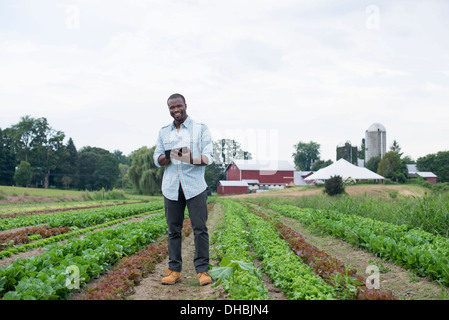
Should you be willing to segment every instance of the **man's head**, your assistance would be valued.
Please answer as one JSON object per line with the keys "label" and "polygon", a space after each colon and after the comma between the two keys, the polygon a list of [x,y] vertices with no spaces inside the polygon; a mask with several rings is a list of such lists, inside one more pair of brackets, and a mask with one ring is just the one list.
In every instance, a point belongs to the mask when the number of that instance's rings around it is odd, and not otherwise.
{"label": "man's head", "polygon": [[182,123],[187,117],[187,111],[186,113],[187,105],[185,99],[181,94],[176,93],[174,94],[173,94],[168,98],[167,103],[169,109],[170,115],[174,118],[175,122]]}

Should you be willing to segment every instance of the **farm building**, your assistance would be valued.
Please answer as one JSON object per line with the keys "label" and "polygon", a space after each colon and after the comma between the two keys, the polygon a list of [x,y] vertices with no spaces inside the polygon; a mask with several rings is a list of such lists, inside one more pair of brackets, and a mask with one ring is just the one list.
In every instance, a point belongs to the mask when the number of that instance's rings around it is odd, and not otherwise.
{"label": "farm building", "polygon": [[294,168],[288,161],[267,161],[245,160],[233,160],[226,169],[226,175],[227,181],[246,181],[254,186],[258,185],[258,190],[267,190],[284,188],[286,186],[294,180]]}
{"label": "farm building", "polygon": [[218,182],[217,189],[217,193],[221,195],[230,194],[244,194],[249,192],[249,186],[247,182],[245,181],[231,181],[221,180]]}
{"label": "farm building", "polygon": [[417,166],[414,164],[408,164],[407,166],[408,172],[410,177],[414,177],[419,176],[423,178],[433,184],[437,183],[437,177],[434,173],[430,172],[424,172],[418,171]]}

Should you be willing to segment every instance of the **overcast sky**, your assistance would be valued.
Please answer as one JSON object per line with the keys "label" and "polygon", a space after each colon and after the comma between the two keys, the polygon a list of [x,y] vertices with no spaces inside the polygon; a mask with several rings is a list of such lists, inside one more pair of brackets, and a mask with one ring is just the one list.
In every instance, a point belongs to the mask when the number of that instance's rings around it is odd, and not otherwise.
{"label": "overcast sky", "polygon": [[73,139],[76,147],[93,146],[128,154],[143,146],[154,146],[159,128],[172,121],[165,101],[170,94],[178,92],[186,96],[188,113],[193,119],[208,124],[214,139],[234,138],[257,159],[284,159],[293,162],[294,143],[315,141],[321,145],[321,159],[336,161],[336,146],[348,141],[359,147],[369,126],[377,121],[386,127],[388,148],[396,139],[405,154],[416,160],[426,154],[449,150],[449,0],[350,1],[298,0],[230,0],[226,1],[114,0],[0,0],[0,128],[4,129],[20,121],[22,116],[45,117],[53,129],[60,130]]}

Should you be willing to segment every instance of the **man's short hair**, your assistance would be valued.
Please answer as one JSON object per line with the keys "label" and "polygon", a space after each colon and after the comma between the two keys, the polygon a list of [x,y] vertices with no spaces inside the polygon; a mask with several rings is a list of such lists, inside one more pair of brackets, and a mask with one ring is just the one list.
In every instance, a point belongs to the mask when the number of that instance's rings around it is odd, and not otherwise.
{"label": "man's short hair", "polygon": [[178,93],[175,93],[171,95],[170,96],[167,100],[167,105],[168,103],[168,101],[171,99],[181,98],[183,101],[185,105],[186,102],[184,96]]}

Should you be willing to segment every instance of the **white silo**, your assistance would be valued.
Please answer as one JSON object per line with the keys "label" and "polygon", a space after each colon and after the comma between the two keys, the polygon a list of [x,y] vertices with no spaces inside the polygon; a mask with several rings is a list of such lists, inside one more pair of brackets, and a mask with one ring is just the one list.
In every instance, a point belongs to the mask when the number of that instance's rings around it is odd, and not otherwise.
{"label": "white silo", "polygon": [[373,157],[379,156],[382,158],[386,151],[386,129],[382,124],[378,123],[374,123],[366,130],[365,137],[365,164]]}

